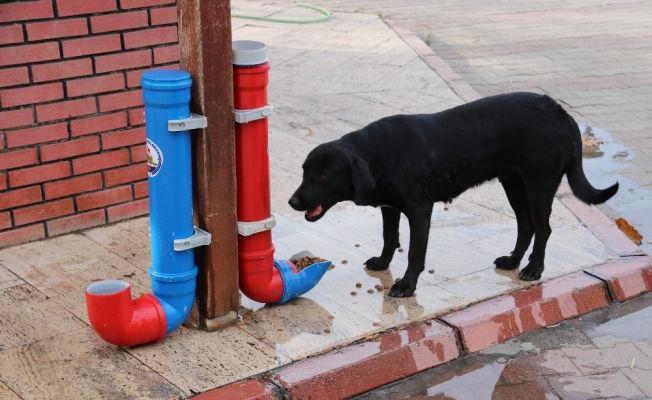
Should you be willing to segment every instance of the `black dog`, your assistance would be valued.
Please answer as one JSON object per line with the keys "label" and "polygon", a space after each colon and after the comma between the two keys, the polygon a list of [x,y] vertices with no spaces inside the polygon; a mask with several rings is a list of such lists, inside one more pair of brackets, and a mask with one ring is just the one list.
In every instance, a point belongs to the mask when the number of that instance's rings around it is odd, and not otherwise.
{"label": "black dog", "polygon": [[434,114],[397,115],[384,118],[334,141],[319,145],[308,155],[303,167],[303,181],[288,203],[295,209],[306,212],[305,217],[308,221],[318,221],[333,204],[351,199],[356,205],[382,206],[384,247],[380,256],[369,259],[365,264],[371,270],[387,270],[398,245],[400,212],[407,216],[410,228],[410,240],[407,271],[401,280],[392,286],[388,296],[405,297],[413,295],[419,275],[423,271],[432,210],[434,202],[451,200],[470,188],[498,177],[516,216],[518,232],[515,248],[510,255],[499,257],[494,262],[498,269],[516,270],[534,235],[534,246],[527,265],[520,273],[520,278],[529,281],[539,279],[543,271],[546,244],[551,233],[549,222],[553,198],[565,173],[574,195],[588,204],[604,203],[618,191],[618,183],[604,190],[598,190],[589,183],[583,171],[581,134],[577,123],[551,97],[529,93],[513,93],[489,97]]}

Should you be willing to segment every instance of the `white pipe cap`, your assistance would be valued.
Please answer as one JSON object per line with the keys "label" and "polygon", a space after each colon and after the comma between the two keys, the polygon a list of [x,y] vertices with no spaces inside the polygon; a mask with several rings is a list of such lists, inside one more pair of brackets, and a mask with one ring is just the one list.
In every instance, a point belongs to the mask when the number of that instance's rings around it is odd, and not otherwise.
{"label": "white pipe cap", "polygon": [[263,64],[268,61],[266,47],[264,43],[250,40],[238,40],[232,42],[233,60],[233,65],[240,66],[253,66]]}

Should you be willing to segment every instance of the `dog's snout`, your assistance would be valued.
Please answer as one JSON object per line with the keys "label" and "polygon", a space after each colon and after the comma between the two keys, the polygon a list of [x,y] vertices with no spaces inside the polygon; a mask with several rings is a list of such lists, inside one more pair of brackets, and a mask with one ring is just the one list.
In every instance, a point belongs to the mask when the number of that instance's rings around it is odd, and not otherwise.
{"label": "dog's snout", "polygon": [[298,210],[301,208],[301,202],[298,196],[294,195],[289,199],[288,203],[293,209]]}

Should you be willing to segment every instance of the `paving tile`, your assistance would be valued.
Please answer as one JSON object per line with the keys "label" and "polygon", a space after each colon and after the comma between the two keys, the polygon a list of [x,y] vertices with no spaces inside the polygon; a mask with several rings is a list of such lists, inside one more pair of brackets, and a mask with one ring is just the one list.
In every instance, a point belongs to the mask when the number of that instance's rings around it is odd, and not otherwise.
{"label": "paving tile", "polygon": [[542,376],[562,374],[567,375],[579,375],[580,371],[561,350],[554,349],[543,352],[544,353],[526,357],[516,358],[509,361],[502,372],[499,383],[508,385],[536,381]]}
{"label": "paving tile", "polygon": [[142,217],[120,223],[93,229],[84,232],[83,235],[89,238],[142,270],[147,271],[151,264],[149,226],[149,217]]}
{"label": "paving tile", "polygon": [[14,392],[4,384],[0,381],[0,398],[7,400],[21,400],[15,392]]}
{"label": "paving tile", "polygon": [[621,371],[598,375],[580,376],[570,376],[548,377],[548,381],[558,394],[565,400],[585,400],[599,398],[608,398],[616,396],[623,398],[642,398],[643,395],[636,385],[629,380]]}
{"label": "paving tile", "polygon": [[346,308],[316,293],[310,293],[282,305],[266,305],[252,313],[244,313],[242,329],[268,345],[279,353],[294,360],[302,359],[307,356],[345,345],[379,330],[379,326],[374,326],[372,321],[361,314],[357,314]]}
{"label": "paving tile", "polygon": [[138,398],[143,399],[176,399],[183,393],[177,388],[125,352],[104,344],[88,327],[78,330],[23,346],[1,351],[2,367],[0,371],[0,379],[23,399],[105,399],[109,398],[116,399]]}
{"label": "paving tile", "polygon": [[0,290],[11,287],[19,285],[25,283],[25,282],[10,271],[1,265],[0,266]]}
{"label": "paving tile", "polygon": [[633,369],[625,368],[621,370],[646,396],[652,396],[652,379],[650,379],[651,373],[649,370]]}
{"label": "paving tile", "polygon": [[34,287],[83,321],[88,322],[85,301],[85,288],[91,282],[102,279],[122,279],[130,283],[134,296],[149,292],[149,278],[146,273],[82,235],[73,234],[42,241],[29,243],[0,250],[0,263]]}
{"label": "paving tile", "polygon": [[22,284],[0,290],[0,333],[0,351],[23,345],[71,331],[77,330],[87,326],[66,310],[30,285]]}
{"label": "paving tile", "polygon": [[289,365],[274,372],[274,380],[285,387],[293,398],[329,399],[348,398],[384,384],[432,367],[457,357],[458,353],[454,332],[448,327],[436,322],[416,324],[401,330],[382,334],[375,340],[358,344]]}
{"label": "paving tile", "polygon": [[596,374],[605,372],[615,368],[627,368],[631,367],[633,362],[637,369],[652,370],[652,359],[649,358],[632,343],[619,343],[610,348],[582,348],[568,347],[562,349],[572,362],[585,374]]}
{"label": "paving tile", "polygon": [[492,394],[492,398],[504,400],[520,400],[524,399],[533,400],[549,400],[560,399],[548,386],[547,382],[528,382],[512,385],[499,385],[495,387]]}
{"label": "paving tile", "polygon": [[482,302],[443,317],[443,320],[459,329],[466,349],[473,352],[504,341],[516,335],[538,328],[553,325],[564,319],[569,319],[608,305],[608,301],[602,282],[583,273],[575,273],[522,290]]}
{"label": "paving tile", "polygon": [[213,333],[185,328],[184,327],[174,332],[161,342],[146,346],[128,349],[130,354],[188,395],[201,392],[266,371],[289,362],[290,359],[279,354],[272,348],[246,333],[237,326],[232,326]]}
{"label": "paving tile", "polygon": [[622,302],[646,292],[652,291],[652,260],[648,257],[631,257],[588,268],[587,272],[608,282],[610,293],[616,300]]}

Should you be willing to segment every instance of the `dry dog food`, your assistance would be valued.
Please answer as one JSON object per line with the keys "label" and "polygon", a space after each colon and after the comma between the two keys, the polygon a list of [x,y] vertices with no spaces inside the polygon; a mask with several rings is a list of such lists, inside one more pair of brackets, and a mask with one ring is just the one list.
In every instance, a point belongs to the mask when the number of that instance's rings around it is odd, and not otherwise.
{"label": "dry dog food", "polygon": [[362,286],[362,284],[358,282],[355,286],[357,287],[355,288],[361,288]]}
{"label": "dry dog food", "polygon": [[381,290],[382,292],[384,288],[383,285],[377,284],[376,283],[375,288],[376,290],[380,292]]}
{"label": "dry dog food", "polygon": [[298,271],[300,271],[311,265],[320,262],[325,261],[327,261],[318,257],[303,257],[295,260],[291,260],[296,267]]}

